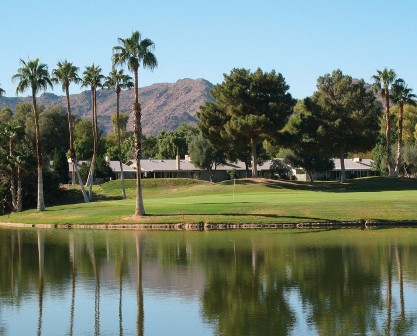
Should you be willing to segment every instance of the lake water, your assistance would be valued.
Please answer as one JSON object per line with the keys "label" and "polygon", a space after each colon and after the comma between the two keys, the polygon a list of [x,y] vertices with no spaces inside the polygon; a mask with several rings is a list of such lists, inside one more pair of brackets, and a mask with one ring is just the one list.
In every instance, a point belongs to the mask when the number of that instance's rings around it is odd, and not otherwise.
{"label": "lake water", "polygon": [[166,232],[152,232],[0,229],[0,335],[240,335],[417,335],[417,229],[305,231],[292,230],[286,231]]}

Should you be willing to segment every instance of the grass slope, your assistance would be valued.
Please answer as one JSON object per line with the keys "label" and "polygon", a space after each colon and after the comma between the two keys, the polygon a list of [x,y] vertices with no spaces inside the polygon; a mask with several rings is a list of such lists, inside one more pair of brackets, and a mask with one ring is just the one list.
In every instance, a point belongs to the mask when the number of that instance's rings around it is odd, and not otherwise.
{"label": "grass slope", "polygon": [[[412,179],[384,178],[375,177],[352,180],[346,183],[332,182],[316,182],[312,184],[300,182],[277,181],[258,179],[245,179],[214,184],[197,180],[183,179],[143,179],[144,202],[147,215],[143,218],[132,218],[135,202],[135,181],[129,179],[126,184],[128,199],[124,200],[120,199],[120,181],[114,181],[95,187],[96,201],[87,204],[80,202],[49,207],[43,213],[32,210],[0,217],[0,221],[7,222],[58,224],[68,223],[75,224],[182,223],[291,223],[366,220],[374,221],[417,220],[417,181]],[[71,195],[78,190],[69,190],[67,200],[71,200]]]}

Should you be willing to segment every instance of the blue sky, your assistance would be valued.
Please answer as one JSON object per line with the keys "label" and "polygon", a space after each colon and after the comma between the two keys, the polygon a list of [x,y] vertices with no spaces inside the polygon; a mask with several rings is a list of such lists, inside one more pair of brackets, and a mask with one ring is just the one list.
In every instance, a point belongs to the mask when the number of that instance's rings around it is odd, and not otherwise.
{"label": "blue sky", "polygon": [[[154,71],[140,70],[140,86],[163,82],[173,82],[183,78],[204,78],[215,84],[223,81],[223,73],[229,73],[233,67],[242,67],[254,70],[258,67],[266,71],[275,70],[283,74],[294,97],[301,98],[314,93],[317,77],[338,68],[346,74],[368,81],[378,68],[391,67],[417,92],[417,1],[411,0],[392,1],[384,0],[218,0],[156,0],[152,1],[132,0],[118,1],[100,0],[68,0],[52,1],[14,0],[1,3],[1,31],[0,82],[7,96],[15,96],[16,85],[11,79],[19,66],[19,60],[38,57],[52,70],[59,60],[67,59],[83,69],[94,62],[102,67],[105,75],[110,71],[112,47],[116,45],[118,37],[126,38],[135,30],[141,31],[142,35],[153,40],[156,46],[154,51],[160,65]],[[60,86],[56,86],[54,93],[61,94]],[[74,86],[72,92],[79,92],[81,88]]]}

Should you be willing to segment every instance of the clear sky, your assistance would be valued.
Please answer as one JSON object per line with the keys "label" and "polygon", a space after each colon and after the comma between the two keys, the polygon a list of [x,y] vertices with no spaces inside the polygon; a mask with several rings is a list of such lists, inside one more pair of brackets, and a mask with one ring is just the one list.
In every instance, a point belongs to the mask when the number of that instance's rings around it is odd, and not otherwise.
{"label": "clear sky", "polygon": [[[183,78],[204,78],[215,84],[223,81],[223,73],[228,73],[235,67],[242,67],[254,70],[259,67],[265,71],[275,70],[283,74],[294,97],[301,98],[314,93],[317,77],[338,68],[356,78],[362,78],[369,82],[376,69],[391,68],[417,92],[417,0],[241,0],[126,0],[122,1],[106,0],[11,0],[2,2],[0,6],[1,21],[0,83],[7,96],[15,96],[16,85],[11,79],[19,66],[19,60],[38,57],[52,70],[59,60],[67,59],[79,66],[82,72],[86,66],[94,63],[100,65],[106,75],[110,72],[112,47],[117,45],[117,37],[127,38],[135,30],[139,30],[143,36],[154,41],[159,66],[154,71],[140,70],[140,87],[161,82],[173,82]],[[61,94],[60,86],[56,86],[54,93]],[[79,92],[81,88],[74,86],[72,92]]]}

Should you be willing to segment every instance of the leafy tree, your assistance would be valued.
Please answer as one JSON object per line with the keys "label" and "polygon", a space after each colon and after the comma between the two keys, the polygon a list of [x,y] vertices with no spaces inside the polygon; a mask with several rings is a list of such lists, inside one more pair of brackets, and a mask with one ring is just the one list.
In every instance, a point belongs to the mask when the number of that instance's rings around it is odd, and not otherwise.
{"label": "leafy tree", "polygon": [[351,151],[363,151],[371,149],[376,143],[379,127],[379,121],[380,109],[373,94],[367,91],[362,80],[354,82],[350,76],[344,74],[339,70],[335,70],[331,74],[327,74],[318,78],[317,83],[317,90],[312,97],[311,101],[306,105],[307,109],[321,122],[317,129],[318,142],[323,146],[323,150],[330,156],[335,156],[340,158],[341,164],[341,179],[343,182],[346,178],[344,160],[347,153]]}
{"label": "leafy tree", "polygon": [[143,201],[141,182],[141,170],[140,161],[142,152],[141,143],[142,138],[141,113],[141,109],[138,98],[138,71],[141,64],[145,68],[154,69],[157,65],[157,60],[152,51],[154,47],[154,43],[149,39],[143,39],[139,31],[135,31],[129,38],[123,39],[118,37],[119,46],[115,46],[113,49],[113,65],[122,65],[127,64],[129,69],[134,75],[134,100],[133,104],[134,124],[135,148],[136,172],[137,177],[136,188],[136,198],[135,215],[144,216],[145,212]]}
{"label": "leafy tree", "polygon": [[45,112],[41,113],[39,117],[39,121],[41,133],[41,139],[43,146],[43,153],[47,159],[52,159],[56,150],[63,150],[66,152],[69,146],[69,131],[67,125],[67,117],[65,113],[64,108],[60,106],[51,106],[46,109]]}
{"label": "leafy tree", "polygon": [[10,121],[13,117],[13,114],[9,107],[4,107],[0,112],[0,123],[6,123]]}
{"label": "leafy tree", "polygon": [[182,157],[189,153],[189,145],[194,136],[198,134],[198,128],[189,124],[181,124],[176,130],[172,131],[161,131],[158,136],[157,140],[158,146],[158,157],[162,159],[173,159],[178,155]]}
{"label": "leafy tree", "polygon": [[322,121],[319,115],[309,111],[308,106],[313,104],[308,97],[307,99],[298,101],[288,122],[281,133],[281,140],[289,150],[284,151],[284,161],[294,167],[300,167],[304,168],[311,182],[313,182],[313,172],[320,172],[330,170],[334,168],[334,163],[323,150],[324,147],[317,131],[321,125]]}
{"label": "leafy tree", "polygon": [[97,159],[97,150],[99,138],[99,135],[97,119],[97,88],[100,88],[102,85],[102,81],[105,77],[101,74],[102,68],[93,64],[87,67],[83,73],[83,86],[89,86],[91,90],[92,108],[92,113],[93,147],[93,153],[90,165],[90,171],[87,180],[86,184],[89,188],[88,196],[90,201],[92,198],[92,189],[96,157]]}
{"label": "leafy tree", "polygon": [[407,104],[411,105],[415,105],[416,94],[415,96],[412,92],[412,89],[409,88],[403,79],[397,79],[392,86],[391,96],[394,102],[399,105],[398,126],[397,153],[396,159],[395,174],[398,175],[401,168],[402,162],[403,126],[404,105]]}
{"label": "leafy tree", "polygon": [[[75,123],[74,130],[74,149],[76,153],[76,157],[82,160],[87,160],[92,158],[93,152],[93,146],[94,140],[92,132],[93,127],[92,121],[87,119],[80,119]],[[84,180],[83,176],[81,176]]]}
{"label": "leafy tree", "polygon": [[280,159],[276,159],[273,159],[271,163],[270,170],[273,173],[279,176],[279,178],[282,178],[287,179],[289,176],[291,172],[291,168]]}
{"label": "leafy tree", "polygon": [[5,90],[0,87],[0,97],[4,95],[5,94]]}
{"label": "leafy tree", "polygon": [[392,165],[392,155],[391,142],[390,103],[390,91],[393,84],[396,78],[396,72],[392,69],[385,68],[382,71],[377,69],[377,74],[371,77],[374,81],[372,88],[374,92],[378,92],[385,100],[385,116],[386,128],[385,132],[386,138],[386,146],[388,170],[389,176],[395,176],[395,171]]}
{"label": "leafy tree", "polygon": [[38,58],[26,62],[20,59],[21,66],[18,70],[17,74],[13,75],[13,80],[17,80],[18,82],[16,93],[22,93],[31,87],[32,95],[32,104],[35,120],[36,155],[37,159],[38,184],[37,209],[39,211],[44,211],[45,209],[43,187],[42,164],[42,152],[40,136],[39,115],[36,98],[37,93],[42,89],[46,90],[48,86],[52,87],[52,83],[49,76],[47,65],[40,63]]}
{"label": "leafy tree", "polygon": [[224,164],[226,161],[224,152],[212,146],[210,142],[204,137],[202,133],[200,133],[191,140],[190,147],[189,146],[191,159],[194,165],[201,169],[208,171],[210,183],[214,181],[214,172],[216,171],[216,167],[220,164]]}
{"label": "leafy tree", "polygon": [[[288,91],[289,87],[281,74],[277,74],[274,70],[268,73],[258,69],[253,73],[245,69],[233,69],[229,75],[224,74],[224,81],[220,84],[214,86],[211,92],[216,101],[217,106],[208,105],[204,110],[212,114],[215,120],[210,121],[210,116],[202,117],[211,123],[207,131],[213,130],[218,122],[225,122],[221,126],[221,138],[239,145],[235,147],[250,146],[252,161],[252,176],[257,177],[257,145],[267,138],[274,138],[278,130],[282,128],[291,112],[294,104],[293,99]],[[226,116],[219,116],[220,111]]]}
{"label": "leafy tree", "polygon": [[71,108],[69,90],[70,84],[73,83],[77,84],[82,82],[81,78],[78,75],[79,68],[72,63],[65,60],[57,63],[57,68],[52,71],[52,81],[55,83],[61,83],[62,89],[66,94],[67,112],[67,117],[69,136],[69,144],[70,158],[73,166],[72,183],[74,186],[75,182],[75,174],[77,175],[85,203],[89,201],[85,191],[83,181],[78,171],[76,152],[74,148],[74,121],[71,112]]}
{"label": "leafy tree", "polygon": [[[142,135],[142,158],[146,159],[149,158],[153,158],[157,157],[158,153],[158,143],[157,138],[152,135]],[[135,147],[130,145],[130,149]],[[128,157],[133,157],[131,156],[130,156]]]}
{"label": "leafy tree", "polygon": [[121,136],[125,133],[127,132],[127,126],[129,118],[129,113],[119,113],[119,117],[117,119],[117,113],[113,113],[111,117],[111,120],[113,128],[113,132],[116,136],[117,134],[117,129],[119,128],[121,135]]}
{"label": "leafy tree", "polygon": [[63,183],[64,184],[68,183],[69,168],[67,159],[65,151],[61,148],[61,149],[57,148],[54,153],[53,160],[53,168],[58,177],[59,183]]}
{"label": "leafy tree", "polygon": [[[403,142],[416,142],[417,138],[415,134],[417,122],[417,105],[408,104],[404,104],[403,109],[403,119],[402,136]],[[398,125],[398,120],[400,113],[400,109],[398,103],[391,108],[392,115],[396,118],[396,122]]]}
{"label": "leafy tree", "polygon": [[[123,89],[129,89],[133,87],[133,83],[131,77],[123,73],[123,69],[117,70],[114,67],[109,74],[105,79],[104,86],[108,88],[113,88],[116,95],[116,122],[112,125],[116,124],[115,131],[116,136],[117,134],[118,157],[121,173],[122,194],[122,198],[125,199],[126,197],[124,178],[122,161],[121,138],[121,134],[120,126],[121,124],[119,108],[120,104],[120,94]],[[124,116],[124,128],[126,131],[126,126],[128,118],[128,114],[126,119]],[[112,121],[113,123],[113,116]]]}

